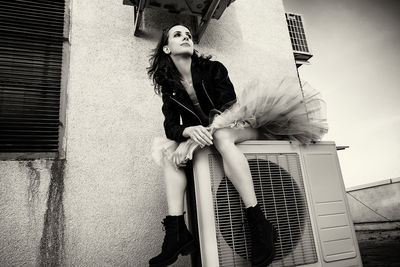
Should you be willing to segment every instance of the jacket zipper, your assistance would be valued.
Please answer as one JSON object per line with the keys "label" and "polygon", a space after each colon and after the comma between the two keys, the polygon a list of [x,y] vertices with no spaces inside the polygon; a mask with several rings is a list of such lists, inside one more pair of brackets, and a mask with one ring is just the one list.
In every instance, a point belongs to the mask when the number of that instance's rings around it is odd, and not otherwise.
{"label": "jacket zipper", "polygon": [[203,90],[204,90],[206,95],[211,103],[214,109],[215,109],[215,106],[208,93],[207,94],[207,90],[206,90],[204,85],[204,81],[202,79],[202,84]]}
{"label": "jacket zipper", "polygon": [[201,119],[191,110],[184,105],[180,103],[180,102],[175,99],[171,97],[169,97],[181,106],[187,110],[191,113],[199,120],[200,124],[202,124]]}

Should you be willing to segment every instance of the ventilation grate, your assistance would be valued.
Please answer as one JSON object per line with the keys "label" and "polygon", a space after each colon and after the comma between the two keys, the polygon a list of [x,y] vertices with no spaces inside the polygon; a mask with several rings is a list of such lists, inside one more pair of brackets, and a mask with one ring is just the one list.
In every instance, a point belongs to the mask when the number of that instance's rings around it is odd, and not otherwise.
{"label": "ventilation grate", "polygon": [[[306,199],[298,154],[293,153],[283,154],[258,154],[246,154],[252,175],[257,199],[265,215],[277,228],[280,237],[276,245],[276,255],[272,266],[295,266],[318,262]],[[222,160],[218,154],[210,154],[209,158],[210,172],[216,224],[218,252],[220,267],[243,266],[251,266],[250,262],[251,254],[250,234],[244,212],[244,206],[237,191],[224,174],[222,167]]]}
{"label": "ventilation grate", "polygon": [[300,15],[289,13],[285,13],[288,26],[289,33],[292,45],[293,50],[295,51],[308,53],[310,52],[305,35],[304,27],[302,18]]}

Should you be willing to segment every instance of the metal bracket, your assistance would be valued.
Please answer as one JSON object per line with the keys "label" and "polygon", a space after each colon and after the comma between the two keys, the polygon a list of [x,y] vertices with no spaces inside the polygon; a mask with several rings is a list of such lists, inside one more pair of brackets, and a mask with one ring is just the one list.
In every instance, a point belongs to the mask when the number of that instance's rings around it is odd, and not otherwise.
{"label": "metal bracket", "polygon": [[[200,18],[199,14],[194,15],[193,11],[191,15],[192,17],[192,22],[194,41],[195,43],[199,43],[199,42],[207,27],[215,13],[220,3],[227,4],[223,1],[219,0],[212,0],[209,5],[207,9]],[[134,35],[139,37],[140,33],[140,27],[142,23],[142,19],[144,10],[147,5],[148,5],[147,0],[123,0],[124,5],[134,5]],[[219,19],[219,17],[223,11],[219,11],[217,15]],[[234,1],[229,1],[227,5],[228,5]]]}
{"label": "metal bracket", "polygon": [[134,34],[135,36],[139,36],[139,30],[142,18],[146,0],[139,0],[137,7],[135,4],[134,9]]}
{"label": "metal bracket", "polygon": [[220,2],[220,0],[212,1],[205,14],[201,19],[199,24],[198,19],[195,15],[193,18],[194,25],[193,26],[195,34],[194,33],[195,40],[193,40],[197,43],[199,42],[207,27],[212,17]]}

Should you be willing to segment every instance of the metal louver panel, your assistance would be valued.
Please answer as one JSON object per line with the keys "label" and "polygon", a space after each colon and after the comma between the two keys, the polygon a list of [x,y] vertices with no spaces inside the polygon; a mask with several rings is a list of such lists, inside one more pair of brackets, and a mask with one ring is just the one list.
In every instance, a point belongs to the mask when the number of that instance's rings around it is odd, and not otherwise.
{"label": "metal louver panel", "polygon": [[0,152],[58,152],[59,115],[63,38],[65,0],[1,0],[0,5],[0,133]]}
{"label": "metal louver panel", "polygon": [[[276,252],[275,261],[269,266],[295,266],[314,263],[318,261],[304,187],[300,164],[299,155],[295,153],[279,154],[258,154],[245,154],[248,160],[253,179],[256,197],[266,216],[276,227],[279,233],[279,239],[276,245]],[[222,160],[218,154],[209,154],[210,173],[216,225],[218,253],[220,267],[243,266],[251,266],[250,260],[251,252],[250,234],[244,212],[244,206],[237,191],[224,173],[222,167]]]}
{"label": "metal louver panel", "polygon": [[288,26],[291,41],[293,50],[295,51],[309,53],[309,49],[305,35],[304,27],[303,23],[302,18],[300,15],[289,13],[285,13]]}

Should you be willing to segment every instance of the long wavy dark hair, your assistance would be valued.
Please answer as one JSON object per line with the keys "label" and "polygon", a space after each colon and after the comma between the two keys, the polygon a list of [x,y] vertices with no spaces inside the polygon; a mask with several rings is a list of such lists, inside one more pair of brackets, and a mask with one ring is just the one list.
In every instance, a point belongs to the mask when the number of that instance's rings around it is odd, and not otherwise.
{"label": "long wavy dark hair", "polygon": [[[168,44],[168,33],[171,28],[175,26],[180,25],[190,29],[190,28],[185,25],[181,23],[177,23],[165,29],[162,32],[162,36],[155,49],[153,49],[149,59],[150,66],[146,68],[149,77],[153,82],[154,89],[155,93],[159,95],[166,90],[166,84],[179,87],[181,79],[181,75],[169,55],[163,52],[163,47]],[[198,51],[194,50],[192,57],[192,62],[201,66],[210,61],[211,56],[199,55]]]}

